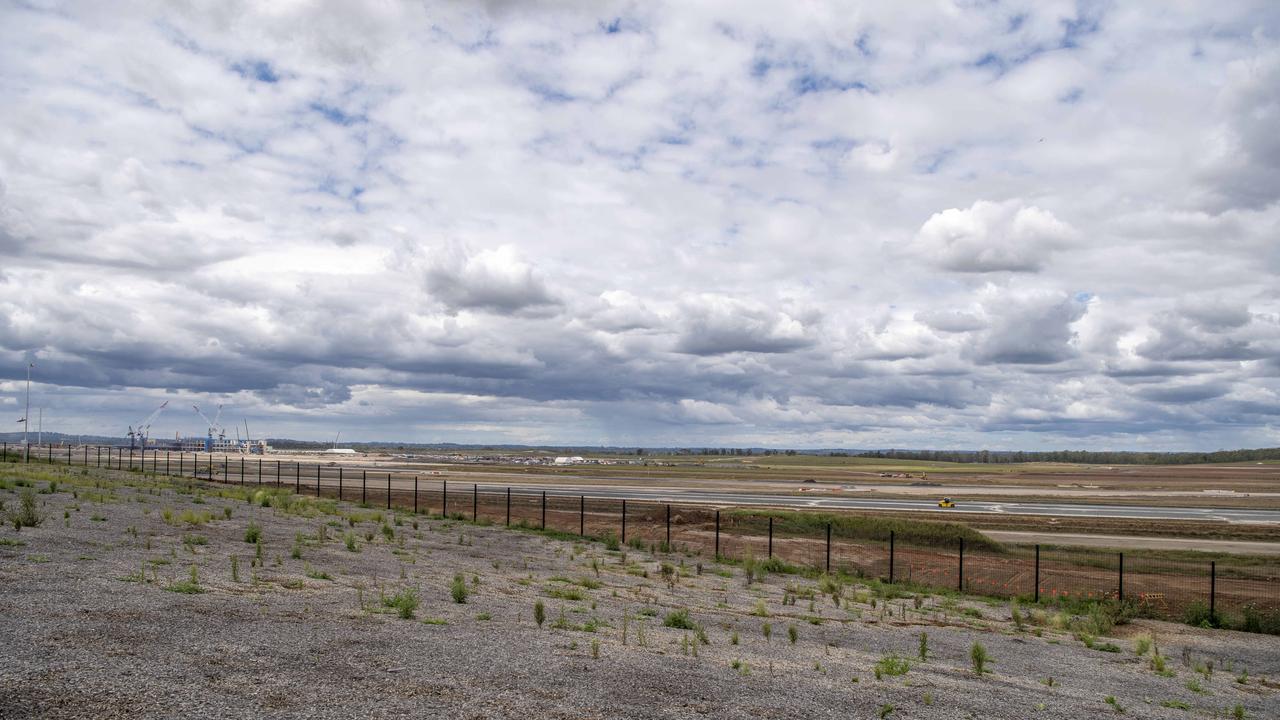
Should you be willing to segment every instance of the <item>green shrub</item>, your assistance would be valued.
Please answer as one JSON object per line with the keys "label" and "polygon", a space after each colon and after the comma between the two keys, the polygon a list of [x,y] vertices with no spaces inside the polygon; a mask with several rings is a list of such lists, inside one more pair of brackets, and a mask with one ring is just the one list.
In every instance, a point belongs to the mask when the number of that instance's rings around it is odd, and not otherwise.
{"label": "green shrub", "polygon": [[464,576],[460,573],[455,575],[451,587],[451,593],[454,603],[463,604],[467,602],[469,592]]}
{"label": "green shrub", "polygon": [[984,646],[980,643],[975,641],[971,647],[970,654],[971,663],[975,673],[979,676],[987,672],[986,665],[990,660],[988,653]]}
{"label": "green shrub", "polygon": [[540,629],[545,620],[545,607],[542,600],[537,600],[534,605],[534,619]]}
{"label": "green shrub", "polygon": [[16,531],[24,527],[37,527],[45,521],[46,515],[40,511],[36,492],[30,488],[24,488],[19,493],[19,507],[15,510],[10,512],[9,519],[14,526]]}
{"label": "green shrub", "polygon": [[407,587],[402,589],[393,595],[382,597],[383,606],[395,610],[401,619],[412,619],[420,603],[416,588]]}
{"label": "green shrub", "polygon": [[667,614],[664,619],[664,626],[672,628],[692,630],[697,628],[697,625],[690,617],[687,609],[680,608]]}
{"label": "green shrub", "polygon": [[244,541],[247,543],[257,543],[261,540],[262,534],[262,528],[253,522],[250,522],[245,531],[244,536]]}
{"label": "green shrub", "polygon": [[880,658],[873,668],[878,679],[883,675],[892,677],[904,675],[911,669],[908,661],[895,655],[891,655]]}

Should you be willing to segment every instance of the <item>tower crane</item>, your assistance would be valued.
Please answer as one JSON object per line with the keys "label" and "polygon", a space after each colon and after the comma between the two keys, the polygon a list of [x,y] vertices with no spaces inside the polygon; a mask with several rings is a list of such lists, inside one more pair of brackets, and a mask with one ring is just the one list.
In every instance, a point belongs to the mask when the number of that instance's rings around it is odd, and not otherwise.
{"label": "tower crane", "polygon": [[202,412],[198,406],[193,405],[193,408],[208,425],[205,452],[212,452],[214,445],[214,436],[216,432],[219,440],[225,440],[225,433],[224,429],[218,426],[217,422],[220,417],[223,407],[222,405],[218,405],[217,411],[213,420],[211,420]]}
{"label": "tower crane", "polygon": [[167,406],[168,401],[165,401],[148,416],[137,424],[137,426],[130,426],[127,435],[130,441],[130,449],[135,448],[135,442],[145,448],[147,439],[149,435],[149,430],[152,424]]}

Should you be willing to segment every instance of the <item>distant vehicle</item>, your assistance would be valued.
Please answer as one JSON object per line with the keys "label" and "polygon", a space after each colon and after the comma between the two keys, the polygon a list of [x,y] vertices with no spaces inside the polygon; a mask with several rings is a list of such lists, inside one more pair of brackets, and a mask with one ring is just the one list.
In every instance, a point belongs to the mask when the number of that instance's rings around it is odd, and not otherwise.
{"label": "distant vehicle", "polygon": [[956,503],[952,499],[948,497],[943,497],[938,503],[939,508],[952,508],[956,507]]}

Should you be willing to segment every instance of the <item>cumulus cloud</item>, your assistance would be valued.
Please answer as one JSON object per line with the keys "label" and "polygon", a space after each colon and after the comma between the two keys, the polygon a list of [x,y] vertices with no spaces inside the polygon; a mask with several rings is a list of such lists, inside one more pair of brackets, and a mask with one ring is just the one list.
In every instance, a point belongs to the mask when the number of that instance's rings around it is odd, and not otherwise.
{"label": "cumulus cloud", "polygon": [[1076,351],[1072,344],[1075,334],[1071,325],[1083,317],[1089,308],[1083,301],[1061,294],[1036,292],[1023,294],[994,291],[984,302],[984,309],[990,319],[989,327],[974,339],[972,348],[975,358],[981,363],[1037,365],[1057,363],[1076,357]]}
{"label": "cumulus cloud", "polygon": [[773,310],[758,302],[740,300],[718,295],[703,294],[682,303],[680,307],[682,328],[675,347],[678,352],[699,355],[715,355],[739,352],[762,353],[785,353],[803,348],[813,343],[802,323],[786,313]]}
{"label": "cumulus cloud", "polygon": [[507,313],[543,308],[557,304],[545,281],[535,267],[521,258],[519,251],[511,245],[504,245],[497,248],[483,250],[472,254],[455,247],[443,252],[434,253],[428,261],[425,278],[428,291],[452,309],[468,309]]}
{"label": "cumulus cloud", "polygon": [[[822,3],[784,16],[765,6],[674,3],[412,3],[69,6],[5,5],[0,16],[0,404],[18,401],[31,359],[46,421],[113,435],[167,398],[222,404],[269,435],[455,441],[698,445],[1219,447],[1274,444],[1280,381],[1280,198],[1275,122],[1280,10],[1268,3],[1180,6],[1164,10],[1159,33],[1133,8],[981,2],[941,14],[920,3],[869,5],[852,14]],[[163,416],[174,431],[199,432],[200,420],[191,412]]]}
{"label": "cumulus cloud", "polygon": [[1074,235],[1073,229],[1049,212],[1033,205],[1029,206],[1018,200],[999,202],[980,200],[967,209],[949,209],[932,215],[922,226],[916,236],[916,250],[941,268],[958,272],[985,273],[1004,271],[1017,272],[1038,272],[1052,252],[1068,243]]}

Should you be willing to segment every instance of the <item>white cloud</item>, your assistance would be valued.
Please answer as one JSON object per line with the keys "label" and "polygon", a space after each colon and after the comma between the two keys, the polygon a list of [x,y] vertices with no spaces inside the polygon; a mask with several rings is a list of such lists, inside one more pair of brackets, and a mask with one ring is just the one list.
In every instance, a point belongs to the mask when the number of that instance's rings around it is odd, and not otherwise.
{"label": "white cloud", "polygon": [[[14,401],[31,358],[48,415],[85,428],[118,431],[164,397],[225,401],[272,434],[440,440],[697,444],[1192,447],[1275,444],[1280,391],[1280,204],[1275,124],[1280,11],[1270,3],[1176,6],[1154,16],[1140,7],[1021,2],[956,6],[810,4],[784,15],[763,4],[435,3],[261,4],[3,7],[0,21],[0,402]],[[164,416],[178,431],[199,429],[193,413]]]}

